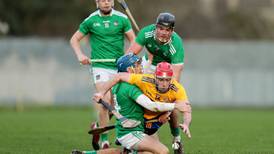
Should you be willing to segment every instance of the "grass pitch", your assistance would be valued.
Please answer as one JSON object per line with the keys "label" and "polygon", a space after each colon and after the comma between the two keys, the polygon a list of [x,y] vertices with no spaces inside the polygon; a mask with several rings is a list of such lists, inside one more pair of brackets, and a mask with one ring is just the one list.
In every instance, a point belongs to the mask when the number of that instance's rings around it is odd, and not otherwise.
{"label": "grass pitch", "polygon": [[[12,109],[0,108],[0,153],[23,154],[40,153],[50,154],[59,153],[69,153],[73,149],[89,150],[91,148],[90,137],[87,133],[89,129],[90,122],[95,119],[90,107],[82,108],[76,107],[64,108],[59,107],[55,108],[28,108],[21,112],[16,112]],[[265,109],[263,110],[253,109],[197,109],[193,108],[193,120],[191,128],[192,139],[187,139],[183,136],[186,154],[237,154],[241,153],[246,154],[274,154],[274,109]],[[170,148],[171,146],[171,136],[167,125],[161,128],[159,135],[162,142]],[[114,144],[114,132],[111,130],[110,141]]]}

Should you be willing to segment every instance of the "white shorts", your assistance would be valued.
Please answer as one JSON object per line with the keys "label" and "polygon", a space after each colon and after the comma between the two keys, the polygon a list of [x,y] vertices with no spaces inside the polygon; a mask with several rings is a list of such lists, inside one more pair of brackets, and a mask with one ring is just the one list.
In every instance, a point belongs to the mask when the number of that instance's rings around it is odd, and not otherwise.
{"label": "white shorts", "polygon": [[144,132],[140,131],[134,131],[132,132],[127,134],[119,138],[116,139],[121,143],[121,145],[124,147],[130,150],[138,150],[137,147],[138,143],[143,140],[143,138],[147,135]]}
{"label": "white shorts", "polygon": [[91,68],[90,71],[93,76],[93,79],[94,83],[104,82],[109,81],[114,74],[117,74],[117,70],[108,69],[96,67],[95,68]]}
{"label": "white shorts", "polygon": [[156,68],[157,67],[149,63],[147,59],[146,59],[144,55],[142,58],[142,63],[144,74],[154,74]]}

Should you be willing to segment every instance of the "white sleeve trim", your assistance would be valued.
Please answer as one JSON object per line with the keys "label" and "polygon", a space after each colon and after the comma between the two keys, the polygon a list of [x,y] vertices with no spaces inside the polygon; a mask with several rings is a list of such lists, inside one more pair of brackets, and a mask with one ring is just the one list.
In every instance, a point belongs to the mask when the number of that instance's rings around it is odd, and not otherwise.
{"label": "white sleeve trim", "polygon": [[151,111],[157,112],[170,111],[174,109],[175,107],[175,103],[155,102],[151,101],[148,97],[143,94],[139,96],[136,100],[136,102],[145,108]]}
{"label": "white sleeve trim", "polygon": [[131,31],[133,31],[133,29],[131,27],[129,30],[125,32],[125,34]]}
{"label": "white sleeve trim", "polygon": [[170,63],[173,65],[184,65],[184,63],[176,63],[174,64]]}

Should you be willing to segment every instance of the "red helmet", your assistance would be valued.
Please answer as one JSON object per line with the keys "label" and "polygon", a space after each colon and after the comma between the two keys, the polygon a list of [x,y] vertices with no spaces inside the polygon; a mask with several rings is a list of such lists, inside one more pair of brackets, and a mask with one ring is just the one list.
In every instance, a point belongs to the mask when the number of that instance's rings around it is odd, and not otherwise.
{"label": "red helmet", "polygon": [[173,75],[173,71],[170,63],[166,62],[160,62],[162,63],[158,63],[156,67],[155,76],[161,78],[172,78]]}

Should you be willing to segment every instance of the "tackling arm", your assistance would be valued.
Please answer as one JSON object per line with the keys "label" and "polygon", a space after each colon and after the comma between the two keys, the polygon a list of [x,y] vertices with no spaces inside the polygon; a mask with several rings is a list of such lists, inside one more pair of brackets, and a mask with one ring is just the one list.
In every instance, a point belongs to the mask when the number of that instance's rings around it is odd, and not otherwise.
{"label": "tackling arm", "polygon": [[136,55],[140,53],[142,51],[143,47],[143,46],[140,45],[134,41],[133,41],[130,46],[126,52],[127,54],[131,52],[135,54]]}
{"label": "tackling arm", "polygon": [[127,32],[125,34],[131,45],[132,44],[133,44],[135,39],[135,35],[133,30],[132,29]]}
{"label": "tackling arm", "polygon": [[190,105],[189,105],[186,103],[173,103],[161,102],[157,102],[151,101],[148,97],[143,94],[136,99],[136,102],[145,108],[152,111],[157,112],[172,111],[170,110],[176,109],[180,111],[181,112],[190,112],[191,110]]}
{"label": "tackling arm", "polygon": [[99,100],[103,98],[106,93],[117,83],[121,81],[128,82],[129,82],[130,77],[130,73],[119,73],[115,75],[114,76],[111,80],[108,80],[110,81],[104,83],[103,85],[104,89],[95,94],[93,99],[98,102]]}
{"label": "tackling arm", "polygon": [[163,102],[159,103],[160,102],[155,102],[151,101],[148,97],[143,94],[139,96],[136,100],[136,102],[145,108],[151,111],[158,112],[169,111],[174,109],[175,107],[175,103],[167,103]]}

